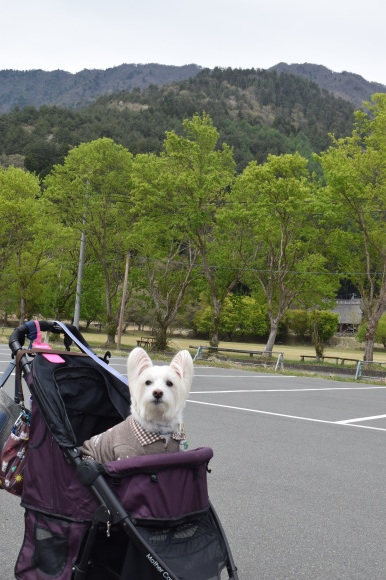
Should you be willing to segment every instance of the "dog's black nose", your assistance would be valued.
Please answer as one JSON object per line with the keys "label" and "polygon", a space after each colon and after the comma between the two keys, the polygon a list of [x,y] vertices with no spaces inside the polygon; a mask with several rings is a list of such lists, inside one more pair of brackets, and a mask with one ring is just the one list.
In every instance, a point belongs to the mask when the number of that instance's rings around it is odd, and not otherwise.
{"label": "dog's black nose", "polygon": [[154,390],[153,393],[154,398],[158,400],[163,397],[163,392],[160,390]]}

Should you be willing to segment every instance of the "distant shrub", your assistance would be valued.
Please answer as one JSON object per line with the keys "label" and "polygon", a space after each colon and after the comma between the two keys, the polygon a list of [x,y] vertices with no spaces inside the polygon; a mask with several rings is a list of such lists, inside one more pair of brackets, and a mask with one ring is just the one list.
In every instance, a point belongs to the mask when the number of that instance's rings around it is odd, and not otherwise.
{"label": "distant shrub", "polygon": [[339,320],[337,315],[329,311],[319,310],[314,310],[310,311],[304,310],[291,310],[287,312],[286,319],[290,330],[299,338],[311,338],[313,344],[318,358],[323,356],[325,346],[328,341],[334,334],[337,330]]}

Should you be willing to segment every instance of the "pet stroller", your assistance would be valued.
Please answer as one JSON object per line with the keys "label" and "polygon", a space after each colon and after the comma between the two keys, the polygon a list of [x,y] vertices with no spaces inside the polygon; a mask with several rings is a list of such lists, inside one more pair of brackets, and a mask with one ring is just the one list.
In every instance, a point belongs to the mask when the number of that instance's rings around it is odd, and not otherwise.
{"label": "pet stroller", "polygon": [[[213,454],[209,447],[178,453],[143,456],[100,464],[92,460],[82,460],[79,448],[82,442],[120,422],[129,414],[130,398],[126,379],[108,365],[109,352],[102,359],[95,355],[77,329],[59,322],[43,322],[39,323],[41,330],[64,335],[65,350],[30,349],[36,335],[35,322],[29,322],[17,328],[10,337],[9,344],[18,369],[16,381],[24,378],[31,394],[31,420],[29,449],[25,469],[21,504],[25,509],[25,534],[15,568],[15,577],[19,580],[135,580],[167,579],[204,580],[225,578],[238,579],[237,572],[222,526],[208,497],[207,482],[208,464]],[[23,348],[26,338],[32,341],[29,349]],[[69,351],[72,345],[76,345],[76,351]]]}

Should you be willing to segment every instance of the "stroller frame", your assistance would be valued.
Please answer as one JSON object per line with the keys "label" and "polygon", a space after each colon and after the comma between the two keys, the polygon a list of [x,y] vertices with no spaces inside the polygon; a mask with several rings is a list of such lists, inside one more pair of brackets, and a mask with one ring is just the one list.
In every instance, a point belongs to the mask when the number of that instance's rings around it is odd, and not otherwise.
{"label": "stroller frame", "polygon": [[[91,509],[85,516],[80,513],[57,513],[57,507],[47,506],[39,500],[35,501],[34,492],[23,490],[22,505],[28,511],[65,521],[86,521],[78,552],[69,572],[57,575],[40,575],[35,570],[27,572],[20,571],[20,560],[25,559],[26,546],[32,540],[25,537],[16,566],[16,578],[23,580],[39,580],[44,577],[77,580],[124,580],[134,578],[163,578],[167,580],[220,578],[221,570],[226,569],[229,579],[238,580],[237,570],[222,525],[212,504],[207,496],[206,479],[207,466],[213,453],[209,447],[182,453],[140,457],[104,464],[82,459],[79,441],[75,440],[67,409],[53,389],[47,389],[44,378],[48,368],[51,373],[54,365],[46,360],[47,349],[22,348],[26,337],[33,341],[35,329],[34,322],[29,322],[15,329],[8,342],[13,356],[16,360],[16,382],[23,377],[32,395],[32,427],[35,415],[43,418],[42,424],[64,457],[67,469],[76,476],[82,490],[89,489]],[[209,522],[209,535],[215,538],[213,543],[219,567],[217,575],[201,576],[195,571],[193,576],[185,576],[184,571],[172,570],[174,561],[165,550],[165,557],[156,550],[152,541],[153,530],[173,530],[179,527],[201,525],[200,521]],[[92,369],[96,368],[115,385],[109,392],[117,411],[113,424],[125,418],[129,412],[130,401],[126,379],[108,365],[109,352],[102,360],[93,352],[77,328],[55,321],[40,321],[40,330],[58,334],[63,333],[65,350],[49,350],[53,354],[60,354],[66,363],[82,359],[83,364],[88,361]],[[149,516],[147,506],[145,518],[140,509],[127,509],[122,499],[114,488],[128,476],[134,481],[138,478],[141,495],[150,481],[150,488],[162,473],[172,484],[175,470],[180,476],[186,472],[190,486],[199,486],[198,490],[192,488],[192,501],[183,513],[176,512],[169,518],[170,512],[174,510],[174,497],[165,499],[167,505]],[[98,576],[98,565],[93,558],[102,536],[109,537],[112,532],[117,530],[126,537],[128,542],[126,552],[121,555],[120,569],[102,569]],[[34,461],[28,457],[25,484],[28,484],[28,465],[31,464],[31,478],[36,476],[38,468],[34,471]],[[134,560],[139,567],[136,574],[132,575],[131,570]],[[78,348],[78,352],[70,352],[70,346],[75,343]],[[59,420],[56,424],[56,415],[62,420],[63,426]],[[87,438],[83,433],[81,441]],[[205,565],[205,551],[202,558]],[[199,484],[191,482],[199,479]]]}

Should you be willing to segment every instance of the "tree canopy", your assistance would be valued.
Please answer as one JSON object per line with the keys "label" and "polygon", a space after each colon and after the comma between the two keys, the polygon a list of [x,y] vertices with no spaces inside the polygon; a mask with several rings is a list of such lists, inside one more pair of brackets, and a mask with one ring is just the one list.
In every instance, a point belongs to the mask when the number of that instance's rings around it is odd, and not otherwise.
{"label": "tree canopy", "polygon": [[351,136],[340,139],[333,138],[332,145],[320,155],[319,160],[322,166],[327,185],[325,192],[334,204],[335,214],[335,246],[341,268],[360,291],[364,316],[366,324],[365,345],[365,360],[372,360],[377,325],[386,307],[386,245],[385,226],[386,204],[386,94],[375,94],[368,106],[368,112],[357,112],[355,128]]}
{"label": "tree canopy", "polygon": [[266,347],[267,352],[272,351],[280,323],[289,307],[294,304],[300,304],[308,306],[321,304],[324,299],[334,297],[337,285],[328,275],[326,267],[326,241],[321,222],[317,218],[318,191],[307,170],[307,161],[298,154],[292,155],[287,154],[282,156],[269,156],[267,163],[260,165],[252,161],[239,177],[227,197],[227,202],[221,213],[222,227],[228,231],[238,255],[241,264],[248,264],[247,277],[248,283],[265,297],[271,330]]}
{"label": "tree canopy", "polygon": [[108,333],[108,342],[113,342],[119,318],[119,299],[118,292],[122,279],[125,250],[129,248],[129,239],[128,216],[131,202],[130,198],[132,166],[132,156],[123,146],[115,144],[112,140],[105,138],[88,143],[84,143],[70,151],[63,165],[57,165],[45,180],[45,198],[51,202],[53,211],[57,213],[63,224],[84,233],[94,258],[100,265],[103,273],[106,314],[105,322]]}
{"label": "tree canopy", "polygon": [[[367,327],[366,349],[370,346],[379,317],[386,305],[386,251],[383,220],[385,205],[385,95],[375,95],[367,113],[357,112],[355,129],[350,137],[333,137],[331,146],[311,162],[298,151],[270,155],[263,161],[254,160],[238,171],[233,148],[223,141],[211,115],[206,110],[184,119],[178,128],[166,131],[160,152],[134,153],[107,136],[73,146],[60,163],[56,163],[41,183],[37,175],[12,166],[0,170],[2,226],[0,233],[0,255],[3,267],[0,277],[0,299],[3,312],[18,312],[21,318],[36,313],[52,313],[69,318],[75,294],[80,241],[85,238],[82,317],[89,322],[93,317],[104,325],[112,344],[121,318],[151,325],[159,348],[165,348],[169,330],[182,319],[208,332],[211,344],[217,346],[223,333],[231,334],[236,323],[240,332],[266,333],[269,324],[266,352],[272,351],[280,327],[289,308],[324,310],[330,308],[343,278],[361,291]],[[260,78],[217,71],[199,80],[212,90],[223,83],[251,91]],[[266,91],[276,79],[269,76],[263,82]]]}

